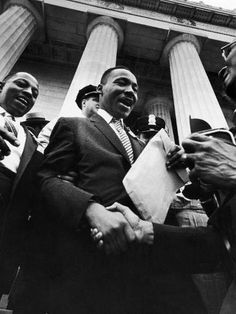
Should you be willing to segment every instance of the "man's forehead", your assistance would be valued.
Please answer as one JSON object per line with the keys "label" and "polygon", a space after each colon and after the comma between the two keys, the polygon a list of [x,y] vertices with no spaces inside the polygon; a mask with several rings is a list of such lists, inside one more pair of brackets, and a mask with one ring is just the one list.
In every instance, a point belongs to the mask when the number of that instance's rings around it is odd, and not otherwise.
{"label": "man's forehead", "polygon": [[135,82],[136,84],[137,82],[137,80],[135,76],[131,71],[124,69],[114,69],[110,74],[110,78],[113,79],[119,77],[123,77],[128,78]]}
{"label": "man's forehead", "polygon": [[95,100],[99,99],[99,94],[94,94],[90,95],[84,98],[84,99],[88,100],[92,100],[97,99]]}
{"label": "man's forehead", "polygon": [[38,88],[38,84],[39,86],[37,79],[33,76],[30,74],[26,72],[18,72],[16,73],[8,80],[12,81],[16,79],[23,79],[35,84]]}

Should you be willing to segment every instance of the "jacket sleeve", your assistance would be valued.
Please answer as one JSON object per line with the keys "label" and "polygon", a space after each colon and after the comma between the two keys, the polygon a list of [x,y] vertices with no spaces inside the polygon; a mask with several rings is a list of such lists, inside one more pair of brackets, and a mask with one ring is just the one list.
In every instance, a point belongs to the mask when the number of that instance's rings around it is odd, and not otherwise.
{"label": "jacket sleeve", "polygon": [[214,226],[200,227],[188,227],[184,228],[158,224],[154,224],[154,244],[152,248],[152,252],[155,256],[154,260],[157,268],[163,272],[175,271],[179,272],[180,271],[194,273],[199,273],[212,272],[222,268],[222,263],[225,259],[227,255],[227,252],[225,248],[220,234]]}
{"label": "jacket sleeve", "polygon": [[57,178],[57,174],[65,174],[69,171],[73,170],[76,171],[76,163],[79,157],[79,149],[75,144],[74,131],[71,126],[75,120],[70,119],[60,118],[55,126],[51,135],[49,144],[45,152],[45,159],[39,172],[38,177],[40,186],[42,202],[43,206],[53,218],[65,224],[70,228],[77,229],[84,213],[88,206],[89,201],[92,199],[93,195],[68,182],[61,179]]}

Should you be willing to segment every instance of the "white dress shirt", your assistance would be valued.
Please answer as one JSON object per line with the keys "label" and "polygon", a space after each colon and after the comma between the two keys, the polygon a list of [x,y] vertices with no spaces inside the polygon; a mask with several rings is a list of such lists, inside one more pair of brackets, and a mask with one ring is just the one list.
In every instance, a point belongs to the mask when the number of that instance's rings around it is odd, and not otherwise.
{"label": "white dress shirt", "polygon": [[[24,149],[26,138],[26,134],[23,128],[20,124],[20,123],[16,121],[12,121],[14,124],[18,132],[17,138],[21,144],[17,147],[12,145],[8,142],[7,143],[8,146],[11,151],[10,155],[5,157],[1,162],[5,167],[12,171],[16,173],[18,169],[20,163],[20,159]],[[5,120],[2,114],[5,113],[7,117],[7,113],[1,106],[0,108],[0,126],[4,128],[5,122]]]}
{"label": "white dress shirt", "polygon": [[[97,112],[98,114],[99,115],[105,120],[114,131],[117,135],[119,139],[120,137],[120,135],[117,130],[115,126],[115,124],[113,120],[114,117],[109,114],[108,112],[103,109],[99,108]],[[123,128],[124,126],[124,124],[122,119],[120,119],[122,126]]]}
{"label": "white dress shirt", "polygon": [[[52,120],[43,128],[39,134],[37,140],[38,138],[39,144],[37,150],[43,153],[49,142],[50,137],[52,130],[57,122],[59,118],[59,117]],[[102,109],[98,109],[97,114],[99,115],[107,122],[117,135],[120,138],[119,134],[115,127],[113,120],[113,117],[106,111]],[[121,119],[122,127],[123,125],[123,120]]]}

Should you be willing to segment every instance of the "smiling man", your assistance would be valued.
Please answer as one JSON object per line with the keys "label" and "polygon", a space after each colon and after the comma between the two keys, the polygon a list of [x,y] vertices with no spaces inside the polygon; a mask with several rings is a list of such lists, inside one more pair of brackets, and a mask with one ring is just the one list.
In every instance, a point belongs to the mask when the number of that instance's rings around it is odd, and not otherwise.
{"label": "smiling man", "polygon": [[[116,201],[131,208],[133,212],[138,212],[127,194],[122,183],[124,177],[144,147],[144,143],[126,128],[123,121],[132,111],[138,99],[138,85],[135,75],[126,67],[115,67],[105,71],[98,86],[100,110],[88,119],[80,118],[60,118],[51,135],[49,144],[45,152],[45,160],[39,173],[42,201],[40,210],[32,215],[33,227],[31,255],[25,268],[25,275],[29,279],[26,295],[21,303],[26,302],[28,307],[17,313],[41,313],[36,311],[43,298],[37,299],[41,294],[34,291],[33,287],[39,286],[40,278],[50,275],[50,308],[42,312],[76,314],[99,314],[174,313],[205,313],[198,304],[199,295],[187,284],[178,283],[177,291],[184,290],[181,294],[185,299],[187,291],[191,302],[186,303],[181,301],[176,290],[165,276],[156,277],[153,268],[147,261],[153,230],[149,223],[145,229],[147,236],[146,246],[136,247],[135,234],[122,213],[109,211],[105,208]],[[97,248],[90,235],[90,228],[96,228],[103,234],[104,244],[107,254]],[[72,170],[77,171],[77,181],[75,185],[63,181],[56,177],[58,173],[66,173]],[[143,258],[136,258],[141,249]],[[44,285],[41,290],[47,291]]]}
{"label": "smiling man", "polygon": [[21,117],[27,113],[33,106],[38,95],[39,91],[38,92],[39,86],[37,80],[33,76],[28,73],[24,72],[19,72],[14,74],[10,75],[4,79],[1,83],[0,105],[4,110],[10,114],[15,117]]}
{"label": "smiling man", "polygon": [[[123,121],[131,112],[137,101],[138,84],[135,76],[130,70],[124,67],[117,67],[106,70],[98,87],[100,109],[88,119],[80,118],[60,118],[52,133],[49,144],[45,152],[45,160],[39,173],[41,189],[42,205],[43,210],[37,214],[47,213],[42,226],[36,214],[32,216],[34,231],[40,243],[32,243],[31,265],[37,265],[36,269],[45,268],[45,264],[39,265],[39,261],[53,261],[46,266],[46,273],[52,274],[51,303],[52,308],[47,311],[51,313],[66,313],[70,314],[79,313],[132,313],[143,312],[143,307],[150,297],[149,293],[143,292],[143,288],[135,281],[141,278],[131,268],[135,266],[134,257],[130,251],[125,257],[122,253],[134,239],[134,233],[129,224],[121,213],[114,213],[107,211],[105,207],[116,201],[135,209],[122,184],[123,178],[143,149],[144,144],[134,135],[127,130]],[[96,248],[90,236],[90,227],[96,227],[103,232],[106,242],[106,246],[109,253],[116,253],[108,256]],[[66,173],[72,170],[76,171],[79,176],[75,185],[69,184],[55,177],[59,173]],[[30,277],[33,282],[37,282],[34,269]],[[28,300],[34,300],[30,297],[26,298],[29,307]],[[47,248],[47,253],[40,248]],[[27,293],[32,293],[30,287]],[[36,252],[39,246],[41,251]],[[41,233],[42,227],[45,232]],[[43,239],[46,234],[48,238]],[[31,268],[26,267],[26,271]],[[25,308],[22,313],[26,313]],[[143,272],[147,271],[141,268]]]}
{"label": "smiling man", "polygon": [[[32,183],[33,174],[35,173],[35,168],[41,158],[41,154],[36,151],[37,143],[34,137],[27,129],[22,127],[15,119],[15,117],[20,117],[27,113],[33,106],[38,95],[39,89],[38,83],[35,77],[25,72],[19,72],[8,76],[0,83],[0,123],[1,135],[0,139],[1,145],[1,151],[4,151],[1,156],[0,169],[0,279],[0,295],[9,293],[10,288],[16,274],[17,268],[20,262],[22,251],[22,245],[25,239],[26,231],[26,226],[31,208],[31,198],[33,194],[34,185]],[[8,144],[4,143],[4,139],[11,140]],[[2,155],[6,155],[4,159]]]}

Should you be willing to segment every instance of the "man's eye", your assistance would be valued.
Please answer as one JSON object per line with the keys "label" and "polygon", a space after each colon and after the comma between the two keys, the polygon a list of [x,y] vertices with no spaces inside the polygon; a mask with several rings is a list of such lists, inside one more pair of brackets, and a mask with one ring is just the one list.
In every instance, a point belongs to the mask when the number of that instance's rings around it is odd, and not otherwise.
{"label": "man's eye", "polygon": [[21,87],[22,87],[26,86],[26,82],[22,80],[19,80],[15,81],[15,84]]}
{"label": "man's eye", "polygon": [[117,81],[117,84],[123,86],[127,83],[124,81]]}
{"label": "man's eye", "polygon": [[38,94],[38,90],[33,90],[32,94],[34,98],[37,98],[39,93]]}

